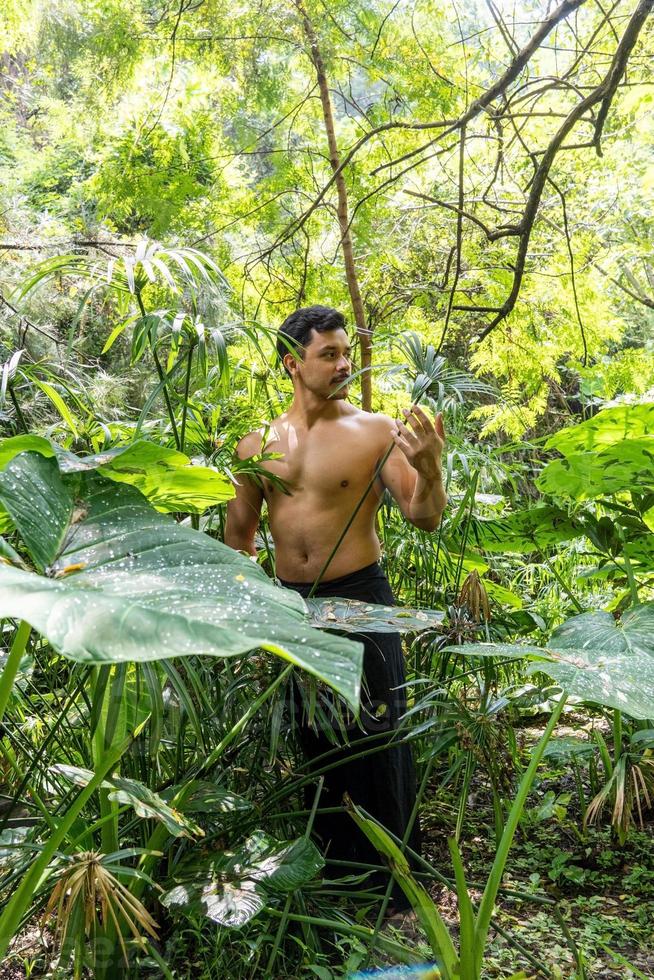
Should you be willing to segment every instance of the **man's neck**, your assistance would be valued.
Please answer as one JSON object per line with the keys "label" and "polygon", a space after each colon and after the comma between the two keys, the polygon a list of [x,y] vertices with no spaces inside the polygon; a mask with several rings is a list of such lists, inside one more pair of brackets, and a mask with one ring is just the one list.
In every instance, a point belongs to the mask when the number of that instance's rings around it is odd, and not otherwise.
{"label": "man's neck", "polygon": [[351,408],[344,399],[327,399],[321,398],[304,389],[295,388],[293,401],[286,414],[289,421],[302,425],[309,429],[313,427],[318,421],[338,419],[350,412]]}

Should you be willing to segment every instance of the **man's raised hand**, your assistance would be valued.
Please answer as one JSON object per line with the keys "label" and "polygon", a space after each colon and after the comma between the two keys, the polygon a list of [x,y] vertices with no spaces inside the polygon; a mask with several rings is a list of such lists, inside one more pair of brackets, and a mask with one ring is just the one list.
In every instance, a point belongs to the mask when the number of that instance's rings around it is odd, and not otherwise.
{"label": "man's raised hand", "polygon": [[441,460],[445,439],[445,434],[442,414],[438,412],[433,423],[425,412],[415,404],[409,409],[403,409],[404,421],[397,419],[392,433],[395,444],[403,453],[413,468],[425,479],[429,481],[439,478],[441,474]]}

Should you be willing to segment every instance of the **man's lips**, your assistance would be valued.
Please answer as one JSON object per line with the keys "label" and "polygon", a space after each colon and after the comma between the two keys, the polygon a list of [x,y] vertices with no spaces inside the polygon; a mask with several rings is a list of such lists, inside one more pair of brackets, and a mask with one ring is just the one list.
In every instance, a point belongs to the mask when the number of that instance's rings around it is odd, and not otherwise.
{"label": "man's lips", "polygon": [[338,384],[349,380],[349,375],[344,375],[336,379],[331,383]]}

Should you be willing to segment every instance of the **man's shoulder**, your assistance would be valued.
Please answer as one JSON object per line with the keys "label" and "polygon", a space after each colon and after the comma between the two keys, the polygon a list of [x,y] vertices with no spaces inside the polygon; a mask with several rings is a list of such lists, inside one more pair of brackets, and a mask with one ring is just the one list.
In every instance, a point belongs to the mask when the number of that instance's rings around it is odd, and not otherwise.
{"label": "man's shoulder", "polygon": [[261,430],[253,430],[241,438],[238,443],[236,449],[237,454],[240,458],[245,459],[255,455],[261,452],[261,448],[262,434]]}
{"label": "man's shoulder", "polygon": [[377,432],[381,434],[385,434],[393,428],[394,422],[391,417],[382,413],[372,413],[357,409],[355,415],[351,416],[354,420],[369,432]]}
{"label": "man's shoulder", "polygon": [[284,414],[272,420],[262,423],[260,427],[251,431],[241,438],[237,445],[237,453],[242,458],[248,458],[263,452],[267,444],[278,438],[278,429],[283,425],[285,418]]}

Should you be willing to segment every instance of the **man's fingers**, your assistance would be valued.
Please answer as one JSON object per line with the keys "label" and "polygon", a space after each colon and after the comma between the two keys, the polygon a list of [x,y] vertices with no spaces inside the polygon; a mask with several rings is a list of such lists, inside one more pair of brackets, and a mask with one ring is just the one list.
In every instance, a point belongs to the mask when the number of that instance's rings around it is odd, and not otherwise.
{"label": "man's fingers", "polygon": [[412,407],[412,409],[402,409],[403,414],[405,417],[405,421],[409,423],[416,434],[421,434],[426,430],[421,420],[417,415]]}
{"label": "man's fingers", "polygon": [[415,440],[415,436],[398,420],[395,421],[395,426],[391,433],[396,446],[404,451],[411,451],[412,447],[407,436]]}
{"label": "man's fingers", "polygon": [[445,432],[443,418],[442,413],[438,413],[435,420],[435,428],[436,432],[442,440],[445,440]]}
{"label": "man's fingers", "polygon": [[412,448],[406,440],[399,433],[395,433],[394,437],[395,446],[408,458],[411,453],[413,452]]}
{"label": "man's fingers", "polygon": [[417,405],[413,405],[411,409],[411,413],[419,422],[425,431],[429,433],[434,432],[434,426],[429,416]]}
{"label": "man's fingers", "polygon": [[409,444],[416,439],[416,433],[411,431],[399,418],[396,422],[397,429]]}
{"label": "man's fingers", "polygon": [[403,409],[403,413],[405,417],[405,421],[411,426],[415,434],[420,434],[424,432],[423,426],[420,422],[409,410]]}

